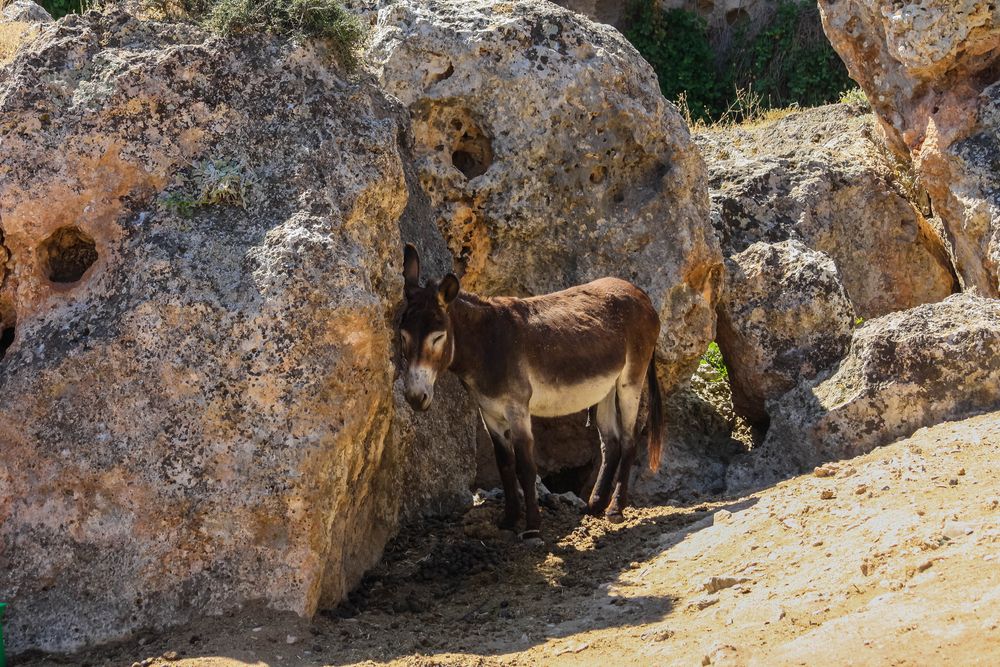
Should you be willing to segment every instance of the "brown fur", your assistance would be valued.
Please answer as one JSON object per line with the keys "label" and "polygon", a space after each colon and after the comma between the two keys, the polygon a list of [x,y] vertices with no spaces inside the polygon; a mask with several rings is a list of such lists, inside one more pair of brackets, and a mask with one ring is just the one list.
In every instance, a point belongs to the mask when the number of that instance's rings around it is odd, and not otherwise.
{"label": "brown fur", "polygon": [[[447,368],[458,376],[478,404],[493,441],[508,503],[502,525],[511,528],[518,514],[515,474],[524,492],[528,533],[536,533],[540,522],[534,490],[535,470],[530,419],[533,410],[559,410],[562,403],[550,404],[562,387],[568,402],[584,400],[607,385],[609,393],[596,401],[602,438],[602,464],[590,503],[592,513],[604,512],[610,502],[609,516],[618,516],[627,502],[628,484],[634,454],[635,420],[642,384],[650,385],[649,456],[651,468],[658,465],[662,426],[661,401],[652,359],[659,330],[659,318],[646,293],[628,282],[607,277],[558,292],[525,299],[506,297],[484,298],[458,290],[458,280],[452,275],[420,287],[418,255],[408,244],[404,258],[406,307],[400,324],[407,361],[407,398],[416,409],[427,409],[434,389],[427,387],[427,376],[411,375],[412,369],[433,368],[433,378]],[[532,398],[549,403],[533,405]],[[613,499],[610,489],[617,478]]]}

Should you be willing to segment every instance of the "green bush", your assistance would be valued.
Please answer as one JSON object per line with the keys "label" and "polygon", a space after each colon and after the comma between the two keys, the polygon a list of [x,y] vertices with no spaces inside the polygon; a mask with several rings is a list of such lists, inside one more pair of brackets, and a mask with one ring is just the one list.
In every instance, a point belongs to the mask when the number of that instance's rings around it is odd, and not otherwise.
{"label": "green bush", "polygon": [[773,20],[744,46],[737,46],[737,50],[745,50],[749,57],[748,68],[733,73],[736,86],[752,85],[757,92],[774,107],[781,107],[796,103],[801,106],[815,106],[838,101],[843,92],[854,85],[844,65],[823,33],[817,5],[813,2],[803,2],[799,0],[780,0]]}
{"label": "green bush", "polygon": [[687,108],[693,122],[740,121],[747,113],[743,106],[749,90],[763,111],[791,106],[814,106],[838,101],[844,91],[854,87],[845,67],[823,33],[817,6],[808,0],[780,0],[772,19],[755,33],[750,25],[735,28],[721,27],[719,34],[712,34],[703,19],[693,12],[679,9],[662,10],[657,0],[633,0],[630,6],[626,36],[656,71],[663,95]]}
{"label": "green bush", "polygon": [[54,19],[58,19],[70,13],[81,13],[82,7],[80,0],[37,0],[39,5],[45,9]]}
{"label": "green bush", "polygon": [[626,36],[647,61],[653,66],[658,78],[661,92],[667,99],[676,100],[683,96],[692,117],[697,120],[707,120],[717,116],[725,110],[729,81],[721,81],[713,65],[714,57],[705,21],[699,15],[681,9],[661,10],[655,0],[641,0],[632,4],[630,18]]}

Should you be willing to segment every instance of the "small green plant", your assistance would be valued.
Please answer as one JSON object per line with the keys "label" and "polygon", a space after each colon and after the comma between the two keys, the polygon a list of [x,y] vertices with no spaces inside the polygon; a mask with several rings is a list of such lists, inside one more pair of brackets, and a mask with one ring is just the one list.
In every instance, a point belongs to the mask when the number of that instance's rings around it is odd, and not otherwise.
{"label": "small green plant", "polygon": [[243,162],[228,160],[215,159],[198,162],[192,165],[190,175],[177,179],[177,189],[162,194],[159,198],[160,204],[167,210],[183,217],[190,217],[197,208],[213,205],[233,206],[247,208],[252,188],[255,184],[255,178]]}
{"label": "small green plant", "polygon": [[[205,24],[214,31],[224,35],[254,34],[265,33],[289,37],[301,40],[312,38],[324,43],[341,64],[350,69],[354,69],[358,62],[357,51],[365,37],[366,31],[358,18],[345,9],[339,0],[215,0],[206,13]],[[184,0],[188,2],[202,2],[202,0]]]}
{"label": "small green plant", "polygon": [[864,324],[865,320],[864,318],[860,316],[856,316],[854,324],[856,328],[860,327]]}
{"label": "small green plant", "polygon": [[254,179],[242,162],[223,160],[207,160],[195,164],[192,179],[199,193],[198,198],[199,205],[230,205],[246,208],[250,190],[254,183]]}
{"label": "small green plant", "polygon": [[709,344],[708,348],[701,358],[706,363],[712,367],[718,377],[718,381],[728,381],[728,370],[720,350],[717,343],[713,341]]}
{"label": "small green plant", "polygon": [[860,87],[854,87],[843,92],[840,97],[840,102],[861,109],[871,109],[870,101]]}

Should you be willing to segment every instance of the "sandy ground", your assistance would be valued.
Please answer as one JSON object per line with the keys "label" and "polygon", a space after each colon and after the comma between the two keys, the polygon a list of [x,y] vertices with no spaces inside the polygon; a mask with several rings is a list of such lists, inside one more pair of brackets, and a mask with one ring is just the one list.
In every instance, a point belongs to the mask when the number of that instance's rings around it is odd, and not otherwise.
{"label": "sandy ground", "polygon": [[18,661],[25,665],[174,665],[183,666],[396,664],[410,667],[430,665],[1000,665],[1000,412],[933,428],[854,460],[841,462],[743,498],[715,498],[698,506],[654,506],[628,510],[625,523],[616,525],[581,515],[572,506],[554,500],[544,513],[545,546],[530,547],[490,528],[499,506],[489,502],[460,517],[429,522],[403,533],[348,603],[309,622],[261,609],[247,610],[75,656]]}

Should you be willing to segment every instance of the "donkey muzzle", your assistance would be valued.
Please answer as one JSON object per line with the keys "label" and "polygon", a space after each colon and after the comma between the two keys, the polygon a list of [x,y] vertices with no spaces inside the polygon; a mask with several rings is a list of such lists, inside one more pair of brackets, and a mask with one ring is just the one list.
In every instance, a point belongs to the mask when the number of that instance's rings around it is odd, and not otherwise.
{"label": "donkey muzzle", "polygon": [[417,367],[410,370],[407,375],[405,384],[404,395],[411,407],[416,411],[424,411],[428,410],[432,402],[434,394],[434,374],[426,368]]}

